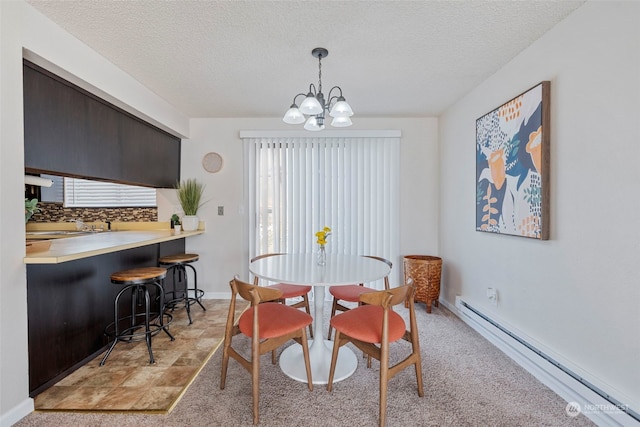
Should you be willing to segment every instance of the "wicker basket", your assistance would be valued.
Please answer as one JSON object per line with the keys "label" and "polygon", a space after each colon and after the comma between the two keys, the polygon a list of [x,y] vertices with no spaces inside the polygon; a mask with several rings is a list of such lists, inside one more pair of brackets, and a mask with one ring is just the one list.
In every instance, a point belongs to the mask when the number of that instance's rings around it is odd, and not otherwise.
{"label": "wicker basket", "polygon": [[431,314],[431,306],[432,302],[437,308],[440,292],[440,288],[442,265],[442,259],[434,256],[420,255],[409,255],[404,257],[404,270],[405,284],[410,277],[413,280],[416,291],[414,300],[417,302],[422,302],[426,303],[426,311]]}

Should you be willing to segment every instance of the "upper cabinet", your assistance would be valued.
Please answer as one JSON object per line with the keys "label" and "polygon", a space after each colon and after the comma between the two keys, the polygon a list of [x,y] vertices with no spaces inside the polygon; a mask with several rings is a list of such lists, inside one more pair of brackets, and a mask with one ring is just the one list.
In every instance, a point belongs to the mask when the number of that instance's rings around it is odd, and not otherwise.
{"label": "upper cabinet", "polygon": [[172,188],[180,177],[180,148],[181,140],[141,120],[63,79],[25,60],[24,65],[24,116],[25,168],[32,171],[162,188]]}

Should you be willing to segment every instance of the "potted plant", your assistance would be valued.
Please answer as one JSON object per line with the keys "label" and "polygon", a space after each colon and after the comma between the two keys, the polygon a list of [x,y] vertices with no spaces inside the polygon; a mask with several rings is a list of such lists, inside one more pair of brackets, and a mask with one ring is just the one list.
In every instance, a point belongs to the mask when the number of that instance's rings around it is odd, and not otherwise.
{"label": "potted plant", "polygon": [[200,183],[195,179],[186,179],[176,185],[176,188],[179,201],[184,212],[181,222],[183,230],[188,231],[197,230],[199,223],[199,219],[197,215],[198,210],[202,204],[201,201],[204,190],[204,184]]}
{"label": "potted plant", "polygon": [[35,212],[39,212],[40,209],[37,207],[38,199],[34,198],[30,200],[27,198],[25,198],[25,225]]}
{"label": "potted plant", "polygon": [[178,215],[177,214],[173,214],[171,217],[170,221],[171,227],[174,231],[179,232],[181,228],[181,223]]}

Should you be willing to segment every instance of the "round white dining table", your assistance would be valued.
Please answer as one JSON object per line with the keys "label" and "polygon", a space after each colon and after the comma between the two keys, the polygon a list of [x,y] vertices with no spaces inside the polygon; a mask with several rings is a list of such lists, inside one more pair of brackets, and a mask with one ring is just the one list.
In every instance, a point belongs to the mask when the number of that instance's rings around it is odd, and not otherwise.
{"label": "round white dining table", "polygon": [[[387,264],[378,260],[362,256],[328,254],[325,266],[317,265],[316,254],[283,254],[259,259],[250,264],[250,272],[259,278],[274,282],[293,284],[310,285],[314,286],[314,319],[313,330],[315,339],[309,341],[309,351],[313,384],[327,384],[333,345],[333,341],[323,339],[324,332],[323,321],[325,294],[325,287],[373,282],[390,274],[390,269]],[[285,374],[298,381],[307,382],[307,378],[301,345],[291,345],[284,350],[280,356],[280,367]],[[344,380],[354,373],[358,363],[355,353],[347,347],[340,347],[333,382]]]}

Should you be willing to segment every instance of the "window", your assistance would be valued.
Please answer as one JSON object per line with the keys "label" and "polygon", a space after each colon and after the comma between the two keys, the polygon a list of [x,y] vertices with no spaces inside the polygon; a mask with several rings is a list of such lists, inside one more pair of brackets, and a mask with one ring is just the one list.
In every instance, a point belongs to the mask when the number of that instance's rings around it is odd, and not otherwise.
{"label": "window", "polygon": [[328,252],[356,255],[375,255],[394,260],[398,257],[399,226],[398,221],[399,131],[356,132],[350,133],[341,132],[339,137],[323,131],[323,137],[269,135],[265,133],[245,131],[240,133],[244,141],[248,173],[249,217],[249,256],[274,252],[309,253],[317,250],[315,232],[328,225],[332,230],[327,247]]}
{"label": "window", "polygon": [[58,202],[62,201],[65,207],[153,207],[157,205],[155,188],[151,188],[73,178],[45,175],[41,176],[54,180],[54,185],[47,189],[42,187],[42,200]]}

